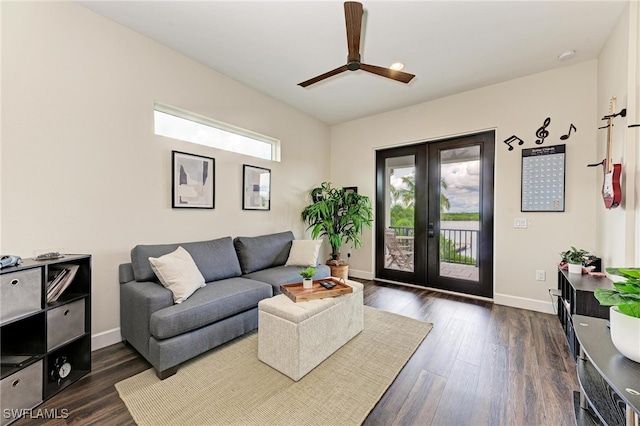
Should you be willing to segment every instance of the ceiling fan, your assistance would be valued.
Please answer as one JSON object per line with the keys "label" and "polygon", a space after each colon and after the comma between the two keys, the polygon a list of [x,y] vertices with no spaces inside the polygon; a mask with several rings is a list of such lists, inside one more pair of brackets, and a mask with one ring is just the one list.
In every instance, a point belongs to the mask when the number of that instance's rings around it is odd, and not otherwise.
{"label": "ceiling fan", "polygon": [[361,70],[399,81],[407,84],[415,75],[387,68],[366,64],[360,62],[360,43],[363,8],[362,4],[358,2],[345,2],[344,4],[348,52],[347,64],[323,74],[298,84],[300,86],[305,87],[323,80],[348,70],[351,71]]}

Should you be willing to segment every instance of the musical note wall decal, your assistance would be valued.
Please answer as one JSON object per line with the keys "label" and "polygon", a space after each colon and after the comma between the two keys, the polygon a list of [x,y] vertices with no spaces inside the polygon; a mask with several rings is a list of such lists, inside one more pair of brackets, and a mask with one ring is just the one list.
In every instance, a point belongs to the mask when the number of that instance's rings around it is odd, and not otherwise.
{"label": "musical note wall decal", "polygon": [[[548,128],[551,122],[551,117],[547,117],[543,122],[542,126],[537,129],[535,133],[537,139],[535,139],[535,144],[540,145],[544,143],[546,138],[548,138],[550,135]],[[518,142],[518,145],[524,145],[526,142],[514,134],[508,138],[503,141],[508,147],[509,152],[510,151],[514,150],[515,142]],[[564,141],[569,139],[573,133],[577,133],[577,127],[571,122],[567,134],[564,134],[559,137],[560,140]],[[628,127],[639,126],[637,125],[632,125]],[[619,113],[615,115],[623,115]]]}
{"label": "musical note wall decal", "polygon": [[549,136],[549,132],[545,129],[549,126],[551,120],[550,117],[547,117],[544,122],[542,126],[536,131],[536,136],[539,138],[534,142],[539,145],[543,143],[545,139]]}
{"label": "musical note wall decal", "polygon": [[508,145],[509,148],[507,149],[510,151],[514,149],[514,148],[511,144],[517,141],[519,146],[524,144],[524,141],[515,135],[513,135],[502,142]]}
{"label": "musical note wall decal", "polygon": [[571,134],[572,130],[576,132],[577,132],[577,128],[573,125],[575,124],[571,124],[568,132],[566,135],[562,135],[560,138],[561,140],[565,140],[569,139],[569,138]]}

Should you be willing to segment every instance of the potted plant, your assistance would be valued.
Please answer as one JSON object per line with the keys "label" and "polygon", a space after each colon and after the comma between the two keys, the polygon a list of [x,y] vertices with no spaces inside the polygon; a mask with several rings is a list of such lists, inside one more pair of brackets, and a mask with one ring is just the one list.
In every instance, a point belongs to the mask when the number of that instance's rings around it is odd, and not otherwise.
{"label": "potted plant", "polygon": [[332,268],[332,276],[347,278],[348,263],[341,259],[340,251],[343,244],[350,243],[354,248],[358,248],[362,243],[360,238],[364,227],[370,228],[373,220],[373,211],[369,197],[339,188],[332,188],[331,183],[323,182],[320,187],[314,188],[308,193],[313,203],[304,208],[301,214],[302,220],[307,224],[313,239],[326,235],[331,247],[331,257],[327,263]]}
{"label": "potted plant", "polygon": [[302,276],[303,280],[303,288],[308,289],[312,288],[313,284],[313,283],[312,279],[316,272],[316,268],[311,266],[310,266],[305,269],[301,270],[299,274]]}
{"label": "potted plant", "polygon": [[572,246],[571,246],[570,250],[565,251],[560,253],[562,257],[562,261],[568,263],[568,273],[577,273],[581,274],[585,256],[588,255],[588,251],[582,249],[578,249]]}
{"label": "potted plant", "polygon": [[640,364],[640,268],[607,268],[606,271],[610,274],[626,278],[627,281],[613,282],[614,289],[597,288],[593,293],[602,306],[610,306],[610,322],[611,338],[614,345],[624,356]]}

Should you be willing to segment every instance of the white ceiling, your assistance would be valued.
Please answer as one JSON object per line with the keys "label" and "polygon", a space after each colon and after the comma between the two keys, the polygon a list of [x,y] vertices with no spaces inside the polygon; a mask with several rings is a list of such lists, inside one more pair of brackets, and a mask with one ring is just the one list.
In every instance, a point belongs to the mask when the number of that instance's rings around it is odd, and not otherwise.
{"label": "white ceiling", "polygon": [[[305,88],[298,87],[298,83],[346,64],[347,50],[343,2],[329,1],[253,1],[78,1],[84,6],[180,52],[244,84],[307,113],[328,124],[334,124],[423,102],[539,72],[596,58],[628,1],[605,0],[601,1],[476,1],[364,1],[363,32],[361,46],[362,62],[385,67],[396,61],[404,62],[404,71],[417,75],[408,85],[361,71],[346,72]],[[556,58],[565,50],[576,50],[574,59],[562,62]]]}

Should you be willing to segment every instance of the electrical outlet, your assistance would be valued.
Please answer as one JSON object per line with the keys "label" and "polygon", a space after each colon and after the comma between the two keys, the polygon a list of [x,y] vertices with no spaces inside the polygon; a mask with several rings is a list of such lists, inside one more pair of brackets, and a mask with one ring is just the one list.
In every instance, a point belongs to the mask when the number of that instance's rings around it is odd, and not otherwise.
{"label": "electrical outlet", "polygon": [[546,272],[543,270],[536,270],[536,280],[539,281],[545,281],[546,279]]}

